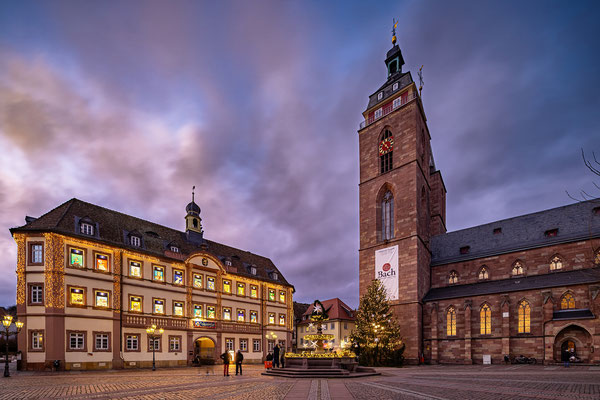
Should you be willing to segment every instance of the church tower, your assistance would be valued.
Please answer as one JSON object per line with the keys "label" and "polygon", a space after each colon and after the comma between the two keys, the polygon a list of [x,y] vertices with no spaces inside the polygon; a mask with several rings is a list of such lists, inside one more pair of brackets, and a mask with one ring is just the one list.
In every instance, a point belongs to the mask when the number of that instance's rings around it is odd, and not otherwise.
{"label": "church tower", "polygon": [[359,267],[360,293],[361,297],[373,279],[380,279],[386,288],[394,310],[402,328],[402,334],[406,347],[404,355],[408,363],[416,363],[422,351],[422,300],[430,286],[430,236],[445,233],[445,189],[440,172],[436,170],[430,146],[430,136],[420,95],[410,72],[403,72],[404,59],[394,36],[392,42],[393,46],[387,53],[385,61],[387,76],[385,83],[371,95],[358,132],[360,165],[359,202],[360,232]]}

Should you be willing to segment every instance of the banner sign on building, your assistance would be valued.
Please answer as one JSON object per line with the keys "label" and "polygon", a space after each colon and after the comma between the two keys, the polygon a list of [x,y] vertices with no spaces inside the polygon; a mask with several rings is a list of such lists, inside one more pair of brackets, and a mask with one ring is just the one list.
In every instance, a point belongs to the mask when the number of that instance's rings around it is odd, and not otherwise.
{"label": "banner sign on building", "polygon": [[194,320],[194,327],[199,328],[210,328],[214,329],[216,326],[217,325],[213,322],[204,321]]}
{"label": "banner sign on building", "polygon": [[388,300],[398,300],[398,277],[399,273],[398,264],[398,245],[391,247],[375,251],[375,278],[381,281],[387,292]]}

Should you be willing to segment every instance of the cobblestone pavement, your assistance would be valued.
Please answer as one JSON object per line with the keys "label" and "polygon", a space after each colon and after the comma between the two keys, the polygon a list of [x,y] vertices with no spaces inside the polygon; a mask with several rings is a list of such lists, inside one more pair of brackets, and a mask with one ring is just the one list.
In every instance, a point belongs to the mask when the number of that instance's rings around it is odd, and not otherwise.
{"label": "cobblestone pavement", "polygon": [[381,376],[355,379],[290,379],[261,376],[262,366],[247,365],[243,376],[222,377],[222,366],[211,368],[175,368],[171,369],[103,371],[53,373],[13,372],[11,378],[0,378],[0,399],[247,399],[251,400],[272,399],[309,400],[376,399],[426,399],[430,400],[479,399],[561,399],[600,400],[600,367],[576,366],[567,369],[559,366],[531,366],[527,365],[505,366],[429,366],[379,369]]}

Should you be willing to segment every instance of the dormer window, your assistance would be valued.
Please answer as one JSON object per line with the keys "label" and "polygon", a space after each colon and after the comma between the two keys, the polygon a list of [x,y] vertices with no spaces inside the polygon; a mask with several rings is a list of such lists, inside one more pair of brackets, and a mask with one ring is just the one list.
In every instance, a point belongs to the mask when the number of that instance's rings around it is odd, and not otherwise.
{"label": "dormer window", "polygon": [[378,93],[377,98],[379,100],[381,100],[383,97],[383,92],[379,92],[381,93]]}
{"label": "dormer window", "polygon": [[544,236],[547,237],[556,237],[558,233],[558,228],[554,228],[556,229],[552,229],[545,231]]}
{"label": "dormer window", "polygon": [[270,274],[271,278],[271,279],[276,280],[278,280],[278,274],[275,272],[273,272]]}
{"label": "dormer window", "polygon": [[460,254],[468,254],[470,250],[470,246],[465,246],[461,247],[459,251],[460,251]]}
{"label": "dormer window", "polygon": [[493,234],[496,235],[502,233],[502,228],[498,227],[499,228],[494,228],[493,230]]}
{"label": "dormer window", "polygon": [[393,91],[397,90],[399,85],[398,82],[397,82],[393,84],[393,88],[392,89]]}
{"label": "dormer window", "polygon": [[172,246],[174,245],[170,246],[170,248],[171,252],[178,253],[180,252],[178,247],[176,246]]}
{"label": "dormer window", "polygon": [[82,234],[93,236],[94,234],[94,227],[91,223],[83,222],[81,223],[80,224],[80,233],[84,233]]}
{"label": "dormer window", "polygon": [[135,247],[140,247],[141,245],[141,238],[138,236],[130,236],[130,244]]}
{"label": "dormer window", "polygon": [[228,266],[232,266],[232,262],[229,260],[225,260],[225,265]]}
{"label": "dormer window", "polygon": [[256,275],[257,274],[257,270],[255,266],[251,266],[250,268],[250,272],[252,275]]}

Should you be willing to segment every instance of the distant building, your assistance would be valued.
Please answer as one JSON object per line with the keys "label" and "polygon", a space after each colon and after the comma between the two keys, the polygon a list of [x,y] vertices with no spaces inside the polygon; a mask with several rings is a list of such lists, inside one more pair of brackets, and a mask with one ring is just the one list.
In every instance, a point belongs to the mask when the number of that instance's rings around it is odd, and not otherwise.
{"label": "distant building", "polygon": [[[19,319],[25,323],[19,338],[19,347],[23,352],[23,369],[46,369],[57,359],[65,369],[137,368],[151,366],[154,347],[158,366],[190,365],[199,359],[216,358],[226,350],[242,350],[246,362],[260,362],[277,340],[284,347],[291,342],[293,319],[293,288],[269,258],[204,239],[199,206],[193,201],[186,206],[186,231],[183,232],[78,200],[72,199],[36,219],[27,216],[26,225],[10,230],[17,244],[17,308]],[[146,328],[154,324],[165,331],[155,342],[146,334]]]}
{"label": "distant building", "polygon": [[295,352],[298,347],[298,325],[302,320],[304,314],[310,305],[306,303],[299,303],[294,301],[293,305],[294,313],[294,322],[292,336],[292,347]]}
{"label": "distant building", "polygon": [[[322,333],[335,335],[333,339],[326,342],[324,347],[327,349],[338,350],[348,345],[350,335],[355,326],[355,311],[338,298],[334,298],[328,300],[322,301],[324,308],[328,315],[329,319],[323,323]],[[297,345],[298,350],[310,349],[312,345],[310,340],[305,339],[305,335],[317,334],[316,326],[311,322],[310,317],[314,307],[311,304],[302,315],[301,319],[297,325],[297,336],[298,340]]]}

